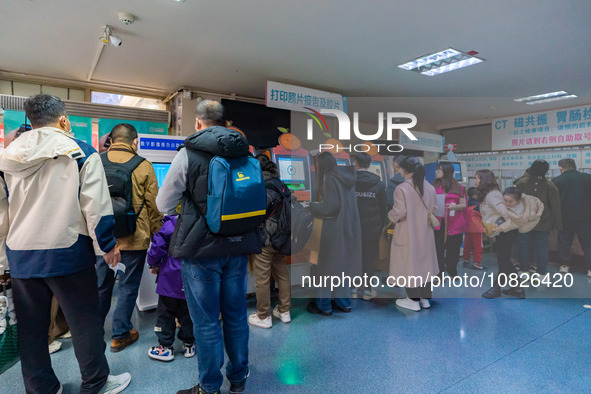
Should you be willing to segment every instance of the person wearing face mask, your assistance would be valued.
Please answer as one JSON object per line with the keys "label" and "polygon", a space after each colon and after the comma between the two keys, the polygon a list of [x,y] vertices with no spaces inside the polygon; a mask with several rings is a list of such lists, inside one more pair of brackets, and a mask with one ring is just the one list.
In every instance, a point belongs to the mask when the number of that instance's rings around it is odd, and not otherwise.
{"label": "person wearing face mask", "polygon": [[[140,333],[132,326],[131,317],[134,310],[150,240],[162,225],[162,216],[156,205],[156,197],[158,193],[158,184],[154,169],[150,162],[137,156],[138,137],[136,129],[130,124],[123,123],[115,126],[110,133],[112,142],[107,152],[101,154],[105,168],[112,166],[120,166],[133,160],[137,163],[131,174],[132,191],[131,195],[136,218],[136,230],[126,235],[117,235],[117,244],[121,252],[121,262],[126,266],[125,271],[119,271],[119,288],[117,304],[113,315],[111,352],[118,352],[137,341]],[[96,265],[98,278],[100,310],[104,319],[110,310],[113,287],[115,283],[115,276],[112,270],[99,258]]]}
{"label": "person wearing face mask", "polygon": [[95,264],[95,255],[101,255],[108,265],[115,267],[121,258],[113,232],[114,227],[113,212],[104,171],[99,156],[92,147],[70,136],[71,127],[64,103],[55,96],[41,94],[28,98],[24,104],[25,113],[33,128],[12,142],[0,155],[0,263],[9,262],[15,307],[18,323],[18,339],[24,385],[27,393],[61,393],[63,388],[52,367],[47,344],[52,296],[56,296],[71,329],[73,344],[82,379],[80,393],[118,393],[130,384],[131,376],[127,373],[112,377],[104,352],[105,348],[103,322],[99,311]]}

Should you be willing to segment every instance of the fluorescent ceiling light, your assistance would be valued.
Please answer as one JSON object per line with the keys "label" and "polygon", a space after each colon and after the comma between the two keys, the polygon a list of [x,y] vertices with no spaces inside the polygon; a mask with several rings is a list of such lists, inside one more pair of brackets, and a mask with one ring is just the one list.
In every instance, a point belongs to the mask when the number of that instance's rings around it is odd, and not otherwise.
{"label": "fluorescent ceiling light", "polygon": [[404,64],[397,66],[406,70],[420,73],[424,75],[431,76],[437,75],[469,66],[483,62],[483,59],[473,56],[474,52],[466,53],[451,48],[412,60]]}
{"label": "fluorescent ceiling light", "polygon": [[516,99],[513,101],[524,103],[530,105],[545,103],[555,101],[572,98],[576,98],[577,96],[564,91],[558,91],[554,92],[532,96]]}

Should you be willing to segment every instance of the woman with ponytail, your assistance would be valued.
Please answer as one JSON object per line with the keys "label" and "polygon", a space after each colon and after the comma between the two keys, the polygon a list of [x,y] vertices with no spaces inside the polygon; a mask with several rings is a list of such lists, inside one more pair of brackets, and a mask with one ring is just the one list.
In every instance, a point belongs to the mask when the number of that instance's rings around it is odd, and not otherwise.
{"label": "woman with ponytail", "polygon": [[[401,170],[405,180],[394,191],[394,205],[388,214],[388,218],[395,226],[391,249],[390,266],[390,275],[398,279],[398,284],[404,278],[407,284],[406,290],[408,297],[404,299],[398,299],[395,304],[402,308],[418,311],[431,307],[429,300],[432,296],[430,284],[432,277],[439,273],[433,229],[429,223],[428,214],[437,212],[435,188],[425,180],[425,169],[419,160],[415,157],[406,157],[400,164]],[[421,278],[416,280],[410,278]]]}

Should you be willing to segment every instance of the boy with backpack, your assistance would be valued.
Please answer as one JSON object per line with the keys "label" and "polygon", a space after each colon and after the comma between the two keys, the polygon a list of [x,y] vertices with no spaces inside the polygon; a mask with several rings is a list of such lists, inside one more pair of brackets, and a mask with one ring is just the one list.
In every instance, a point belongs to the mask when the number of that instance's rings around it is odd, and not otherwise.
{"label": "boy with backpack", "polygon": [[290,311],[291,285],[286,260],[286,253],[289,254],[289,250],[284,249],[290,244],[291,226],[291,194],[286,185],[280,180],[277,166],[263,154],[255,156],[260,162],[266,187],[267,205],[267,217],[263,227],[262,242],[262,253],[251,256],[253,265],[253,271],[257,304],[257,311],[250,315],[248,321],[251,325],[266,328],[272,328],[270,289],[270,279],[272,275],[278,287],[279,304],[272,311],[272,315],[284,323],[291,322]]}
{"label": "boy with backpack", "polygon": [[[117,304],[113,315],[111,352],[118,352],[137,341],[139,333],[132,325],[131,318],[135,305],[148,249],[152,236],[160,229],[162,216],[156,206],[156,197],[158,193],[158,183],[152,163],[137,155],[138,137],[136,129],[131,124],[117,124],[111,132],[112,144],[107,152],[100,154],[109,187],[115,222],[114,234],[117,240],[117,245],[121,252],[121,262],[126,269],[118,271],[119,279],[119,287]],[[104,320],[109,312],[116,273],[99,258],[96,265],[99,291],[99,305]]]}

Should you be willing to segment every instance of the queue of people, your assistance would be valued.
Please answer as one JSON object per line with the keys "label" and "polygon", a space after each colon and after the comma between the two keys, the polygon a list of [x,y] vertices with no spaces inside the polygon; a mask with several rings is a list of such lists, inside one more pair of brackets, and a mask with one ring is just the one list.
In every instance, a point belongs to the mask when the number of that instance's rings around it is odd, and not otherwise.
{"label": "queue of people", "polygon": [[[69,325],[82,379],[80,393],[120,393],[131,383],[130,373],[111,374],[105,355],[104,321],[111,307],[112,292],[118,276],[118,299],[113,315],[111,352],[120,352],[137,341],[140,335],[130,322],[146,260],[152,274],[158,275],[158,302],[155,330],[159,345],[148,348],[148,357],[160,361],[173,361],[176,326],[184,357],[198,356],[198,383],[178,394],[218,394],[223,381],[224,350],[228,356],[225,374],[230,383],[230,393],[243,393],[250,373],[248,353],[249,326],[271,329],[273,317],[286,324],[291,322],[291,285],[286,263],[292,196],[279,177],[277,166],[264,155],[257,156],[264,188],[257,201],[264,209],[237,216],[239,221],[261,215],[260,225],[247,227],[240,235],[213,231],[209,211],[210,160],[219,156],[235,164],[250,156],[246,140],[239,132],[224,127],[224,109],[218,101],[204,100],[197,105],[196,133],[186,139],[159,190],[152,164],[137,155],[138,133],[131,124],[117,124],[108,136],[108,149],[99,156],[92,147],[71,137],[71,125],[63,102],[54,96],[42,94],[27,99],[24,108],[32,126],[0,154],[0,258],[9,260],[18,325],[22,372],[27,392],[62,393],[62,386],[52,368],[47,345],[52,297],[56,297]],[[576,233],[583,248],[589,277],[591,273],[591,209],[585,198],[591,194],[591,175],[577,172],[573,159],[560,160],[561,175],[551,182],[546,179],[549,163],[536,159],[526,176],[502,192],[492,171],[478,170],[474,188],[467,189],[455,180],[453,165],[439,163],[433,185],[425,180],[425,167],[417,157],[399,156],[394,159],[395,176],[386,184],[368,170],[372,159],[366,152],[352,155],[355,166],[338,166],[335,157],[327,151],[316,155],[316,170],[319,199],[308,207],[312,216],[322,220],[321,242],[314,276],[374,276],[380,240],[388,224],[394,224],[388,275],[421,278],[419,284],[406,286],[407,297],[396,300],[396,306],[413,311],[430,308],[432,295],[430,283],[435,274],[456,276],[462,242],[466,267],[473,251],[473,269],[482,270],[482,234],[486,232],[496,243],[498,274],[492,288],[481,295],[485,298],[512,297],[525,298],[525,290],[518,285],[502,290],[500,276],[517,272],[511,261],[512,246],[519,241],[521,270],[532,264],[531,244],[535,244],[537,273],[546,273],[548,260],[547,241],[551,230],[558,230],[561,271],[568,272],[571,244]],[[370,301],[378,295],[375,288],[365,285],[353,288],[343,284],[335,289],[321,288],[307,306],[309,313],[325,316],[352,311],[352,297]],[[257,312],[246,316],[246,276],[248,261],[252,263],[257,300]],[[269,292],[272,277],[279,288],[279,304],[273,309]]]}

